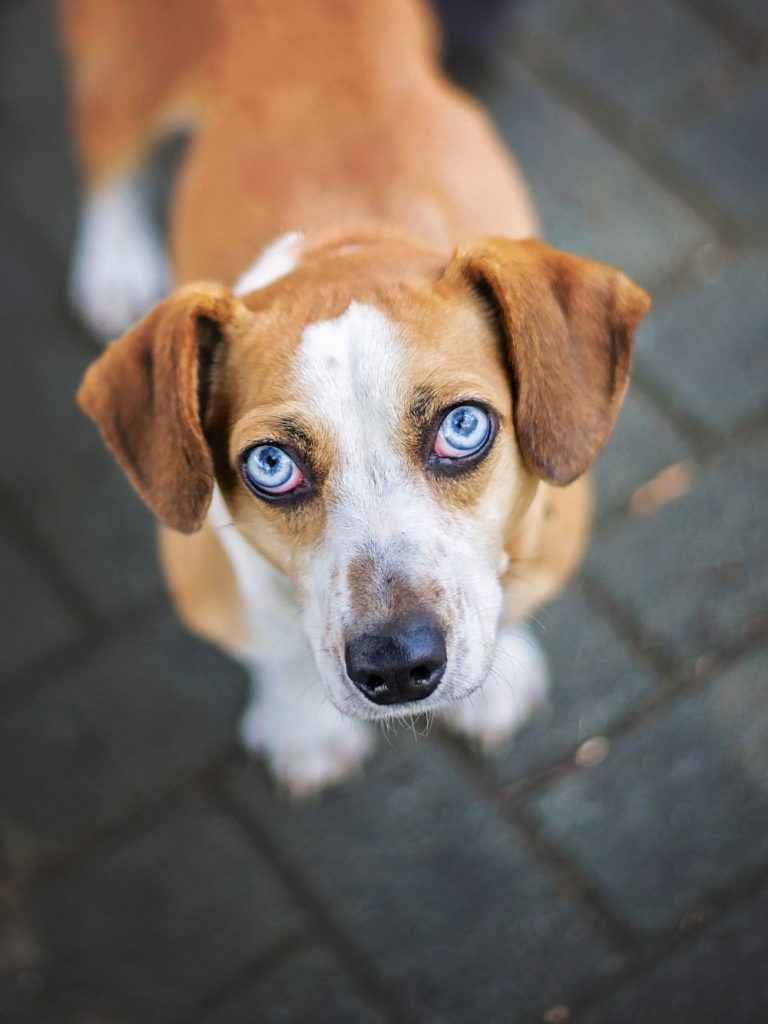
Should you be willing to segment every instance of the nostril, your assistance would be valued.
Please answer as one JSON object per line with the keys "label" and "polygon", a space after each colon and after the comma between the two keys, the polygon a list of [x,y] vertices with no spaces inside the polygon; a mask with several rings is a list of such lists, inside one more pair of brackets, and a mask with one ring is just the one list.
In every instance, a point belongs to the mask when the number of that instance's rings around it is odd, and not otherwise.
{"label": "nostril", "polygon": [[387,681],[383,676],[371,672],[363,683],[364,691],[369,698],[374,698],[385,697],[389,691],[390,687]]}
{"label": "nostril", "polygon": [[416,683],[423,683],[428,681],[433,674],[434,668],[425,664],[420,664],[411,669],[410,674],[411,680]]}

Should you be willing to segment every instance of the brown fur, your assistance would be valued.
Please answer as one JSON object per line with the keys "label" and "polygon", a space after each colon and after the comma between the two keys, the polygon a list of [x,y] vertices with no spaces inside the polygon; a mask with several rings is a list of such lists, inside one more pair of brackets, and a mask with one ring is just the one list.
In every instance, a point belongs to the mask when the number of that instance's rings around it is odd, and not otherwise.
{"label": "brown fur", "polygon": [[81,406],[101,427],[105,440],[136,489],[160,520],[173,528],[188,533],[200,528],[209,504],[215,477],[210,447],[203,432],[202,409],[207,383],[201,365],[212,360],[223,333],[242,308],[225,288],[214,284],[202,284],[175,291],[172,297],[157,306],[117,344],[110,346],[102,357],[90,367],[77,395]]}
{"label": "brown fur", "polygon": [[488,287],[500,319],[515,395],[515,429],[526,464],[541,479],[563,486],[586,472],[611,432],[627,386],[634,329],[651,304],[646,294],[613,267],[558,251],[536,240],[516,241],[496,237],[475,242],[456,255],[453,270]]}
{"label": "brown fur", "polygon": [[[499,448],[466,480],[440,483],[445,501],[470,507],[489,487],[506,509],[507,587],[509,619],[525,614],[553,593],[578,562],[588,529],[588,485],[582,480],[559,492],[548,484],[566,484],[583,473],[609,435],[626,385],[632,332],[648,305],[645,294],[612,268],[558,252],[540,243],[473,237],[502,234],[515,238],[536,233],[528,192],[481,110],[446,82],[437,67],[433,23],[417,0],[280,0],[130,0],[60,0],[72,63],[75,122],[88,188],[135,166],[160,127],[176,116],[193,114],[199,126],[176,189],[170,240],[177,281],[205,278],[231,284],[264,246],[287,229],[307,232],[306,250],[295,274],[238,301],[223,285],[190,285],[172,295],[102,356],[88,372],[79,397],[139,492],[166,526],[186,532],[201,528],[216,476],[236,519],[256,548],[288,572],[295,547],[310,544],[323,528],[321,508],[290,516],[255,501],[237,475],[238,454],[245,445],[302,416],[285,385],[293,352],[305,324],[339,315],[351,299],[371,301],[405,328],[416,395],[429,378],[433,408],[462,390],[487,397],[501,417]],[[233,578],[214,531],[205,525],[193,538],[162,532],[163,561],[181,613],[192,628],[234,649],[241,631]],[[334,456],[316,425],[309,424],[320,478]],[[516,475],[515,490],[495,465],[501,456]],[[339,247],[353,242],[360,247],[345,255]]]}
{"label": "brown fur", "polygon": [[417,0],[326,0],[319,4],[299,0],[130,0],[60,0],[74,83],[74,121],[88,187],[134,166],[162,126],[176,119],[193,119],[199,127],[176,192],[170,242],[178,280],[215,279],[230,283],[271,239],[294,227],[313,234],[331,228],[353,230],[366,221],[398,225],[443,250],[479,234],[529,235],[537,231],[532,206],[520,177],[494,133],[483,110],[447,83],[437,65],[435,34],[425,6]]}

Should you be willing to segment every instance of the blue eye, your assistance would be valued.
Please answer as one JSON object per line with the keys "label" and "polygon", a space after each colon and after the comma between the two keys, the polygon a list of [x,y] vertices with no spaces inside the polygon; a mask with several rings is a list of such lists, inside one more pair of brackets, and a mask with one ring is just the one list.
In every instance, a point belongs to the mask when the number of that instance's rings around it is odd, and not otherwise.
{"label": "blue eye", "polygon": [[491,421],[489,415],[479,406],[467,404],[454,408],[446,415],[441,424],[434,443],[434,453],[442,458],[455,459],[465,458],[476,453],[486,445],[491,433]]}
{"label": "blue eye", "polygon": [[255,490],[267,492],[271,494],[284,494],[293,490],[303,482],[304,477],[293,459],[282,449],[276,445],[262,444],[251,448],[245,455],[243,463],[246,480]]}

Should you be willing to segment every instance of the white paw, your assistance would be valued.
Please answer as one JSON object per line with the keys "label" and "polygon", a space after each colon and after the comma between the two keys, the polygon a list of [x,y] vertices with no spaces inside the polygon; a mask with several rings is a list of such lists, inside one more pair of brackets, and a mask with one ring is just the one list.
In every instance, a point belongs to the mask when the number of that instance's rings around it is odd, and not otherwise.
{"label": "white paw", "polygon": [[525,627],[503,629],[499,635],[494,661],[484,684],[470,696],[458,701],[442,713],[442,718],[450,728],[466,737],[485,751],[493,750],[502,744],[518,730],[546,698],[548,675],[546,659],[533,634]]}
{"label": "white paw", "polygon": [[69,299],[85,321],[96,334],[107,340],[120,335],[145,314],[152,305],[167,293],[170,285],[170,273],[163,245],[149,219],[143,189],[134,179],[120,179],[95,191],[87,200],[82,211],[69,282]]}
{"label": "white paw", "polygon": [[273,777],[294,798],[306,797],[350,776],[362,765],[374,746],[373,734],[365,724],[343,715],[326,702],[309,708],[306,698],[297,700],[293,709],[284,696],[276,700],[268,691],[253,698],[240,720],[239,731],[241,743],[248,752],[263,754]]}

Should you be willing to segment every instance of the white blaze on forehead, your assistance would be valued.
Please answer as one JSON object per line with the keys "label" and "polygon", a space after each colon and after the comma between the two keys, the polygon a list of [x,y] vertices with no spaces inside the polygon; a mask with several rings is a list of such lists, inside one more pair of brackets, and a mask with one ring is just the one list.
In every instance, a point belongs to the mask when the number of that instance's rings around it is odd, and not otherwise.
{"label": "white blaze on forehead", "polygon": [[296,368],[304,402],[335,437],[341,462],[382,464],[393,459],[399,420],[403,404],[403,349],[398,339],[395,325],[381,312],[372,306],[353,301],[340,317],[306,326],[296,357]]}
{"label": "white blaze on forehead", "polygon": [[303,622],[322,673],[328,681],[338,707],[369,717],[372,708],[354,689],[344,670],[344,642],[362,624],[347,571],[357,554],[370,557],[371,577],[366,585],[372,599],[367,615],[391,615],[397,589],[391,589],[390,579],[406,580],[414,595],[424,594],[424,606],[449,626],[447,635],[448,667],[435,702],[468,690],[481,681],[491,656],[501,595],[494,560],[490,564],[474,517],[449,508],[430,487],[425,473],[414,466],[403,445],[403,428],[413,381],[408,372],[408,351],[401,330],[378,309],[353,301],[340,317],[306,326],[293,361],[300,402],[331,438],[335,456],[327,485],[329,500],[325,534],[318,548],[310,550],[302,574]]}
{"label": "white blaze on forehead", "polygon": [[297,266],[301,242],[304,236],[302,232],[290,232],[280,236],[262,251],[251,266],[240,276],[233,288],[234,294],[243,295],[268,285],[290,273]]}

